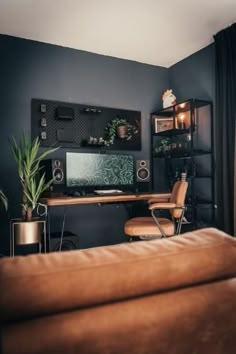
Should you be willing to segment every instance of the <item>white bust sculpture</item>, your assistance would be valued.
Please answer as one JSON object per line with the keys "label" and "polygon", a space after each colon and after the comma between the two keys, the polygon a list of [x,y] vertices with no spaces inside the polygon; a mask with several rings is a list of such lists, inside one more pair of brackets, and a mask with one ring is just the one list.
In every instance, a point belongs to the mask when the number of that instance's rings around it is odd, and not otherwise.
{"label": "white bust sculpture", "polygon": [[171,89],[169,89],[165,91],[162,96],[163,104],[163,108],[166,108],[172,106],[176,103],[176,96],[173,94]]}

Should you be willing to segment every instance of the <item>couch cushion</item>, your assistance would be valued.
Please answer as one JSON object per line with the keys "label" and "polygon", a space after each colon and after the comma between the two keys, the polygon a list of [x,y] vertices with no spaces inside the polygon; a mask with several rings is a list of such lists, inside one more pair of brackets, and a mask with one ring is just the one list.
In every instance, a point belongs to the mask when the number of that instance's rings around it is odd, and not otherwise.
{"label": "couch cushion", "polygon": [[235,354],[236,342],[236,278],[232,278],[168,292],[140,297],[130,300],[120,301],[98,306],[36,318],[24,321],[5,323],[2,329],[2,353],[9,354],[124,354]]}
{"label": "couch cushion", "polygon": [[10,258],[6,258],[0,261],[0,280],[1,284],[0,299],[0,317],[2,321],[38,316],[116,301],[193,285],[230,277],[236,276],[236,240],[222,232],[212,228],[208,228],[167,239],[129,243],[83,250]]}

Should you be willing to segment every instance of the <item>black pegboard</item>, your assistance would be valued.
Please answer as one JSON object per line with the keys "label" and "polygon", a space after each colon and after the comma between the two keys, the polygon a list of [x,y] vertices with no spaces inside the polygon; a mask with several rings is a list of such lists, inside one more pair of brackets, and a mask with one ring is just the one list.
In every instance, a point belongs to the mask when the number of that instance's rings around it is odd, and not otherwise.
{"label": "black pegboard", "polygon": [[[40,99],[32,99],[31,108],[31,133],[32,139],[39,136],[41,140],[41,146],[47,147],[50,146],[58,146],[70,148],[96,147],[99,145],[88,145],[87,143],[90,136],[97,138],[104,136],[104,130],[108,123],[111,120],[118,116],[127,120],[131,124],[138,128],[138,133],[132,137],[132,139],[128,141],[124,139],[115,139],[114,144],[107,146],[99,146],[101,148],[108,150],[141,150],[141,112],[128,110],[104,107],[98,107],[85,105]],[[57,111],[58,107],[66,107],[73,110],[74,119],[57,119]],[[46,119],[46,126],[41,126],[42,117]],[[46,140],[41,139],[41,133],[46,132]],[[64,135],[63,139],[57,138],[60,134]],[[42,112],[46,109],[46,112]]]}

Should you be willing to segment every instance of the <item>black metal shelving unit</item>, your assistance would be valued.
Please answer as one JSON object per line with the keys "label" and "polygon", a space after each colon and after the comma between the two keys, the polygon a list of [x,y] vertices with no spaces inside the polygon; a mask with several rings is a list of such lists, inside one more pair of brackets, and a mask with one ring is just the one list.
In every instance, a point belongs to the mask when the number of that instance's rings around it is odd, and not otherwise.
{"label": "black metal shelving unit", "polygon": [[193,99],[188,100],[151,114],[151,127],[152,183],[153,190],[157,192],[170,191],[175,181],[181,178],[181,173],[186,173],[189,186],[186,201],[187,208],[186,215],[188,229],[192,229],[214,225],[215,219],[215,177],[214,165],[213,122],[212,103],[208,101]]}

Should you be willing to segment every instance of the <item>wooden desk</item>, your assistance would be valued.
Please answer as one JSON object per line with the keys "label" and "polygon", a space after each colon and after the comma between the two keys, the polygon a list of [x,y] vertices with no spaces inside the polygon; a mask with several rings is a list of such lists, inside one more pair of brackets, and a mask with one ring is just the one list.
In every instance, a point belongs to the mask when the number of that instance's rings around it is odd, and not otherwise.
{"label": "wooden desk", "polygon": [[64,207],[64,211],[62,223],[60,242],[59,250],[61,251],[62,244],[64,233],[66,217],[67,207],[69,206],[78,205],[93,204],[114,203],[125,202],[146,201],[153,198],[158,199],[158,201],[166,201],[170,198],[171,194],[169,193],[147,193],[129,194],[121,193],[123,194],[109,195],[102,196],[100,195],[93,195],[81,196],[77,197],[60,195],[56,196],[51,195],[50,197],[40,199],[40,202],[48,207],[47,219],[48,231],[48,235],[49,251],[50,249],[51,232],[50,221],[50,211],[49,211],[51,207],[62,206]]}
{"label": "wooden desk", "polygon": [[171,194],[169,193],[147,193],[129,194],[121,193],[123,194],[109,195],[103,195],[105,196],[97,195],[81,196],[77,197],[71,196],[58,196],[45,198],[41,199],[41,203],[47,205],[48,207],[76,205],[89,204],[113,203],[119,202],[142,201],[148,200],[152,198],[163,200],[169,199]]}

